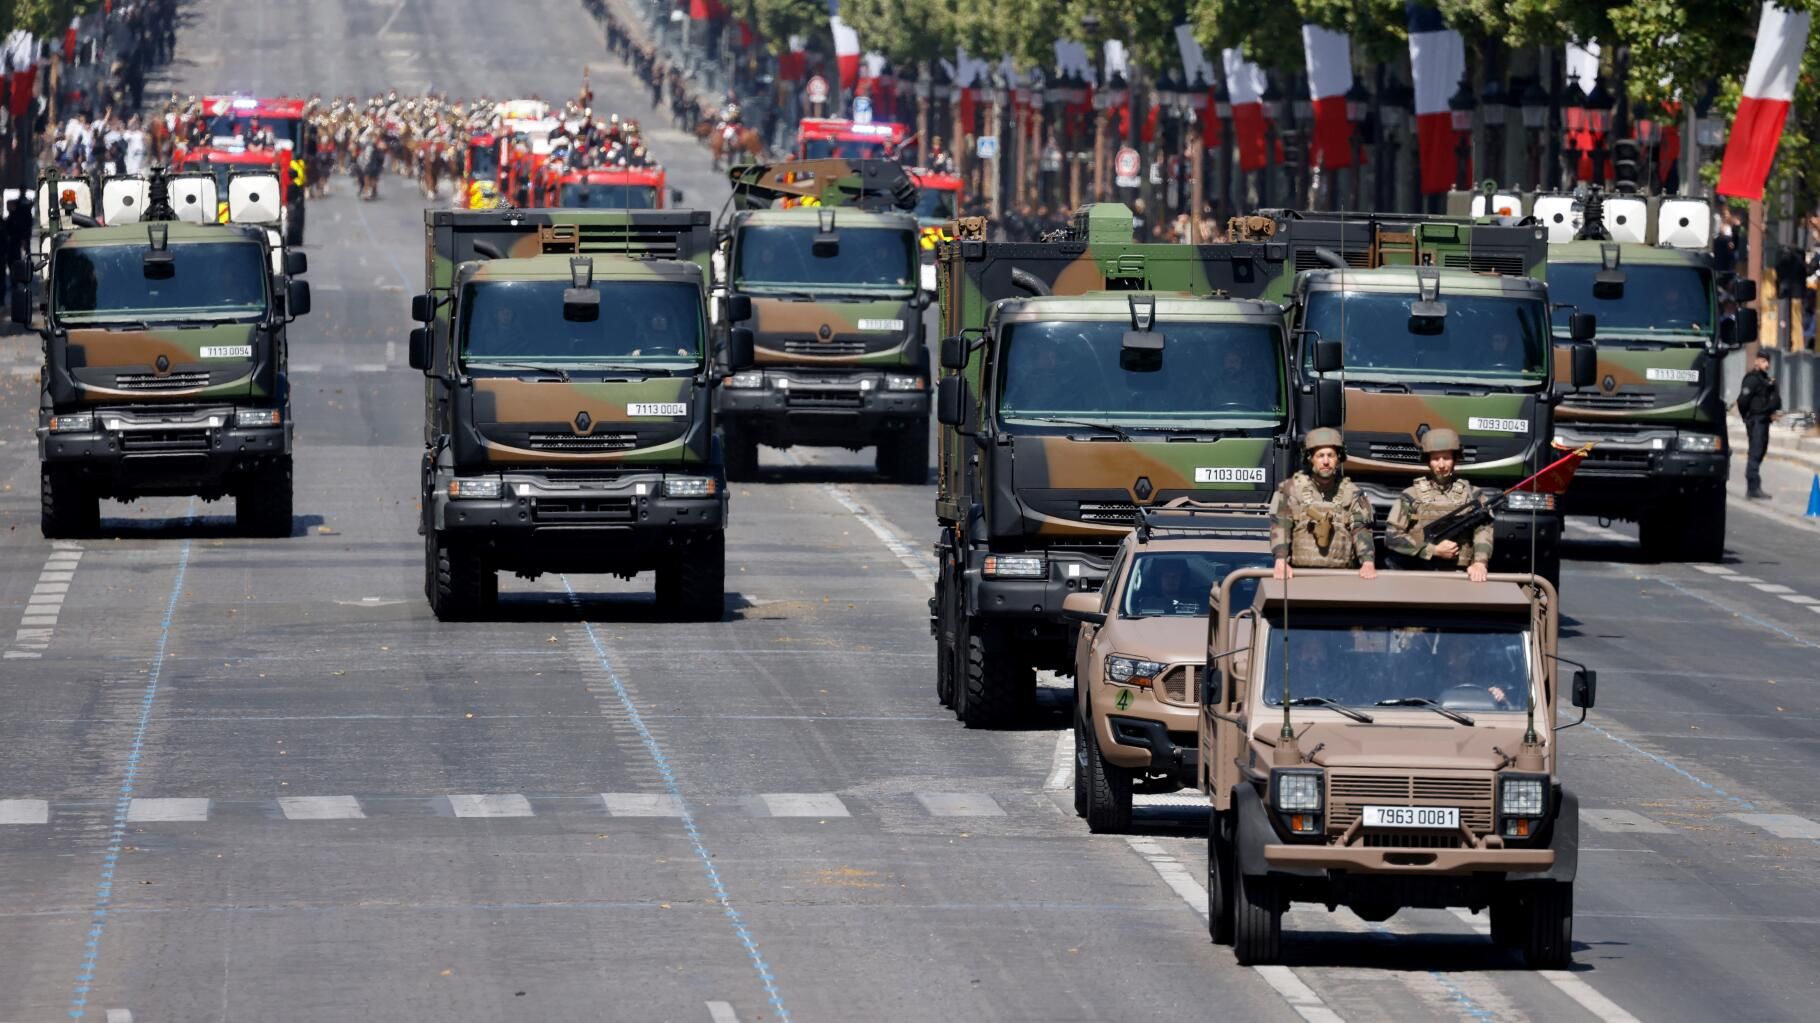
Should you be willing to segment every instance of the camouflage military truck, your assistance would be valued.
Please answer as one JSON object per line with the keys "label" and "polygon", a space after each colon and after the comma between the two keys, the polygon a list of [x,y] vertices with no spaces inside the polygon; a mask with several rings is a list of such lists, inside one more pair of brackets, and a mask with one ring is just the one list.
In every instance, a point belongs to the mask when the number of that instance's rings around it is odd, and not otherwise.
{"label": "camouflage military truck", "polygon": [[[1548,256],[1551,299],[1597,316],[1597,365],[1592,381],[1563,395],[1554,432],[1564,445],[1595,444],[1565,499],[1565,512],[1636,521],[1644,548],[1654,556],[1716,563],[1723,554],[1731,450],[1727,442],[1722,366],[1727,354],[1756,339],[1757,312],[1741,308],[1733,320],[1722,317],[1716,275],[1701,231],[1697,248],[1587,238],[1549,245]],[[1746,303],[1755,298],[1755,282],[1739,279],[1729,289],[1732,298]],[[1557,344],[1567,343],[1564,312],[1556,311]],[[1559,359],[1555,377],[1562,385],[1572,384]],[[1582,236],[1605,233],[1582,228]]]}
{"label": "camouflage military truck", "polygon": [[[290,536],[292,528],[292,424],[287,367],[287,324],[311,308],[304,253],[287,251],[277,230],[279,182],[273,174],[244,174],[226,181],[230,223],[215,223],[215,181],[155,171],[144,177],[106,179],[96,208],[84,181],[48,181],[40,190],[39,208],[44,236],[39,254],[44,361],[37,432],[42,482],[41,528],[46,537],[80,537],[99,530],[99,499],[131,500],[146,496],[234,497],[239,528],[255,536]],[[27,267],[15,266],[15,279],[26,279]]]}
{"label": "camouflage military truck", "polygon": [[930,373],[922,313],[934,296],[921,289],[916,189],[901,167],[891,161],[827,159],[734,168],[728,172],[737,200],[752,208],[736,210],[720,228],[721,295],[749,297],[755,346],[754,365],[726,376],[715,393],[730,477],[744,480],[756,475],[758,446],[876,447],[876,468],[895,482],[920,485],[928,482]]}
{"label": "camouflage military truck", "polygon": [[[1252,605],[1235,616],[1212,615],[1200,721],[1200,784],[1211,800],[1207,879],[1209,932],[1216,943],[1231,944],[1243,965],[1279,959],[1283,912],[1294,902],[1347,907],[1366,921],[1383,921],[1403,908],[1489,909],[1492,940],[1521,952],[1533,968],[1562,969],[1570,964],[1578,839],[1577,799],[1560,779],[1557,731],[1556,707],[1567,662],[1556,654],[1560,611],[1555,589],[1540,576],[1499,574],[1477,584],[1459,574],[1385,571],[1369,582],[1348,571],[1305,570],[1287,582],[1270,579],[1268,569],[1227,575],[1214,606],[1228,609],[1239,586],[1257,587]],[[1594,706],[1595,673],[1574,664],[1570,702],[1582,709]]]}
{"label": "camouflage military truck", "polygon": [[[1276,211],[1240,225],[1242,235],[1284,243],[1297,272],[1289,303],[1293,309],[1291,365],[1300,402],[1318,405],[1320,384],[1343,383],[1342,427],[1347,447],[1346,472],[1371,499],[1379,529],[1400,491],[1426,470],[1418,442],[1430,428],[1457,430],[1465,445],[1458,471],[1477,486],[1509,486],[1546,462],[1554,435],[1556,355],[1551,342],[1549,293],[1544,282],[1546,233],[1540,225],[1432,217],[1364,218]],[[1496,516],[1493,570],[1534,571],[1558,581],[1562,514],[1551,494],[1524,494],[1513,498]],[[1574,340],[1561,352],[1564,378],[1591,383],[1593,316],[1574,315]],[[1315,365],[1317,341],[1340,343],[1344,367],[1323,373]]]}
{"label": "camouflage military truck", "polygon": [[[1132,243],[1132,213],[1121,205],[1083,207],[1070,231],[1048,243],[986,243],[981,220],[960,221],[957,240],[937,251],[944,332],[936,410],[942,426],[937,504],[939,571],[931,604],[933,633],[938,642],[938,698],[971,727],[1004,723],[1028,706],[1038,668],[1072,674],[1074,625],[1062,612],[1068,595],[1098,590],[1137,510],[1181,498],[1262,507],[1291,463],[1291,411],[1284,379],[1284,309],[1246,296],[1288,286],[1283,250],[1258,243],[1197,246]],[[1338,380],[1330,384],[1329,407],[1338,407]]]}
{"label": "camouflage military truck", "polygon": [[[547,571],[632,575],[654,570],[659,608],[679,617],[712,621],[722,614],[727,493],[712,414],[705,272],[709,219],[706,211],[426,211],[426,293],[414,298],[410,364],[426,373],[426,450],[421,471],[426,595],[438,618],[459,619],[485,614],[497,600],[498,571],[534,578]],[[731,333],[726,351],[735,366],[750,360],[750,335],[742,329]]]}

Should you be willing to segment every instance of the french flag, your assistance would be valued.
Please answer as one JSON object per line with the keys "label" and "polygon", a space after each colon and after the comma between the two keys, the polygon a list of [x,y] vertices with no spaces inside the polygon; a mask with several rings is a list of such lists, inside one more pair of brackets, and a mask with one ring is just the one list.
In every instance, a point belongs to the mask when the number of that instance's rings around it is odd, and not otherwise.
{"label": "french flag", "polygon": [[1457,89],[1465,69],[1464,44],[1459,32],[1446,28],[1439,9],[1410,0],[1407,9],[1421,175],[1422,194],[1446,194],[1455,184],[1455,134],[1452,127],[1449,101]]}
{"label": "french flag", "polygon": [[1349,35],[1305,23],[1302,30],[1315,121],[1310,155],[1314,165],[1328,170],[1352,165],[1351,124],[1347,117],[1347,93],[1353,86]]}
{"label": "french flag", "polygon": [[805,76],[807,69],[805,47],[807,42],[802,35],[791,35],[787,37],[786,51],[778,56],[779,77],[786,81],[794,82],[802,80]]}
{"label": "french flag", "polygon": [[857,31],[844,23],[838,15],[831,15],[830,26],[835,48],[841,88],[845,91],[852,91],[856,86],[860,75],[861,52]]}
{"label": "french flag", "polygon": [[1268,161],[1265,127],[1260,95],[1266,88],[1265,74],[1257,64],[1245,60],[1240,49],[1223,49],[1222,58],[1231,108],[1231,122],[1241,170],[1248,172],[1263,169]]}
{"label": "french flag", "polygon": [[1810,25],[1810,16],[1767,3],[1763,7],[1753,53],[1727,144],[1717,191],[1725,195],[1755,200],[1761,199],[1792,99]]}
{"label": "french flag", "polygon": [[8,92],[9,113],[15,118],[26,117],[31,110],[37,74],[36,63],[37,43],[31,34],[22,30],[16,30],[8,37],[5,48],[5,62],[10,82],[0,82],[0,85],[10,85]]}

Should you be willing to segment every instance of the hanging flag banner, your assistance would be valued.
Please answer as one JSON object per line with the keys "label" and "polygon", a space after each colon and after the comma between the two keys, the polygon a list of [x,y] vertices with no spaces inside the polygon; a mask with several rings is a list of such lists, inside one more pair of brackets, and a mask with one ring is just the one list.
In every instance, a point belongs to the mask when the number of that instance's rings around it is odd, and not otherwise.
{"label": "hanging flag banner", "polygon": [[1221,52],[1232,112],[1231,119],[1241,169],[1248,172],[1262,169],[1268,161],[1265,127],[1260,97],[1266,86],[1265,74],[1257,64],[1245,60],[1239,49],[1226,49]]}
{"label": "hanging flag banner", "polygon": [[1423,194],[1446,194],[1455,184],[1455,139],[1448,102],[1458,88],[1466,66],[1463,39],[1458,32],[1446,28],[1440,10],[1410,0],[1407,6],[1412,73],[1415,95],[1421,188]]}
{"label": "hanging flag banner", "polygon": [[1310,149],[1310,159],[1315,166],[1332,169],[1350,166],[1352,162],[1351,142],[1352,126],[1347,117],[1347,93],[1353,85],[1349,35],[1305,23],[1302,30],[1315,123]]}
{"label": "hanging flag banner", "polygon": [[1743,91],[1727,143],[1717,191],[1724,195],[1755,200],[1761,199],[1794,94],[1795,86],[1810,26],[1810,14],[1793,12],[1773,4],[1765,4],[1760,18],[1756,40]]}

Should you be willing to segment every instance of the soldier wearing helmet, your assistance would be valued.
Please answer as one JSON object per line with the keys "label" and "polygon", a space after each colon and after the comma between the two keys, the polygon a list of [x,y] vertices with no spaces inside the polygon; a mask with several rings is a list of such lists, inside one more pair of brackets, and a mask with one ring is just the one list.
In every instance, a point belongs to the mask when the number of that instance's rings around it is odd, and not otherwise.
{"label": "soldier wearing helmet", "polygon": [[1423,537],[1424,527],[1469,502],[1484,500],[1473,485],[1454,474],[1463,446],[1455,430],[1440,428],[1428,431],[1421,440],[1421,451],[1430,471],[1403,491],[1389,514],[1386,531],[1386,545],[1407,567],[1440,569],[1463,567],[1474,582],[1485,581],[1492,552],[1494,528],[1489,521],[1475,528],[1470,548],[1452,540],[1429,544]]}
{"label": "soldier wearing helmet", "polygon": [[1294,568],[1358,568],[1362,579],[1376,578],[1375,551],[1371,530],[1372,513],[1365,495],[1339,471],[1344,458],[1343,437],[1337,429],[1317,428],[1304,437],[1307,467],[1282,484],[1274,494],[1269,508],[1271,543],[1277,579],[1291,578]]}

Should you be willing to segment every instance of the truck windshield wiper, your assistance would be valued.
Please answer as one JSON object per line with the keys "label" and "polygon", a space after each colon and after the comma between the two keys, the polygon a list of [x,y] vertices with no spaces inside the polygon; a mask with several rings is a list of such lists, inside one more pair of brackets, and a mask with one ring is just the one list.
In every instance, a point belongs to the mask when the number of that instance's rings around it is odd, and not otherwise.
{"label": "truck windshield wiper", "polygon": [[1365,723],[1372,723],[1375,719],[1366,713],[1354,709],[1324,696],[1302,696],[1293,698],[1287,704],[1292,707],[1305,706],[1318,706],[1333,710],[1351,719]]}
{"label": "truck windshield wiper", "polygon": [[1133,437],[1124,429],[1114,425],[1075,420],[1050,417],[1026,417],[1035,421],[1065,425],[1071,425],[1104,431],[1115,435],[1122,441],[1131,442]]}
{"label": "truck windshield wiper", "polygon": [[1475,724],[1474,718],[1446,707],[1432,699],[1421,697],[1406,697],[1379,701],[1375,705],[1381,707],[1425,707],[1459,723],[1470,726]]}
{"label": "truck windshield wiper", "polygon": [[567,371],[559,367],[517,362],[493,361],[489,360],[478,362],[469,361],[469,369],[508,369],[527,370],[555,375],[561,382],[569,382],[570,378]]}

